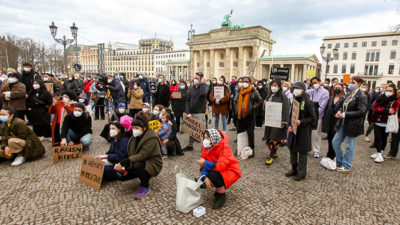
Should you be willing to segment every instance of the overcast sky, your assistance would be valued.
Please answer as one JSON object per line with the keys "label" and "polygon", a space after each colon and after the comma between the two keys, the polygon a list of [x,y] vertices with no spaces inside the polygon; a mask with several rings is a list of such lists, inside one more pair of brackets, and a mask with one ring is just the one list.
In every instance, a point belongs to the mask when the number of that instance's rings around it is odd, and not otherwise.
{"label": "overcast sky", "polygon": [[272,31],[271,38],[277,42],[273,48],[273,54],[299,54],[312,53],[318,55],[323,36],[389,31],[390,27],[400,23],[400,0],[258,0],[219,0],[215,1],[207,0],[148,0],[144,1],[126,0],[103,1],[99,0],[75,0],[67,1],[45,0],[41,1],[7,0],[0,0],[0,35],[10,33],[22,37],[29,37],[48,44],[54,43],[48,27],[53,20],[59,28],[57,36],[66,35],[71,38],[70,27],[74,21],[79,28],[78,35],[78,43],[88,45],[97,43],[120,42],[138,44],[138,40],[142,38],[153,38],[156,32],[158,38],[175,41],[175,49],[187,49],[185,44],[189,27],[193,24],[197,34],[207,32],[212,29],[219,28],[224,16],[233,8],[232,23],[248,26],[262,25]]}

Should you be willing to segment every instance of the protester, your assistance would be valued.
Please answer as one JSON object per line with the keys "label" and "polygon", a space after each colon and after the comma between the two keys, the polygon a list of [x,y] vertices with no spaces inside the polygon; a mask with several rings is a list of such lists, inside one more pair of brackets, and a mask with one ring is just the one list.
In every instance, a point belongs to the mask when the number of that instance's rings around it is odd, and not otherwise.
{"label": "protester", "polygon": [[106,90],[107,90],[104,84],[100,82],[96,82],[94,91],[92,94],[92,100],[94,101],[95,109],[95,120],[97,120],[101,118],[101,120],[104,120],[105,118],[105,100]]}
{"label": "protester", "polygon": [[237,122],[238,120],[237,115],[237,111],[234,109],[236,109],[235,100],[238,96],[240,92],[240,90],[243,84],[243,79],[241,76],[238,80],[237,85],[235,85],[235,89],[232,93],[231,95],[232,97],[232,107],[231,107],[233,111],[232,113],[233,115],[233,119],[232,117],[234,127],[228,130],[232,131],[236,131],[237,129]]}
{"label": "protester", "polygon": [[[83,90],[84,84],[84,82],[80,79],[80,75],[77,73],[74,74],[74,79],[78,85],[79,91],[80,94]],[[77,95],[79,95],[78,93]]]}
{"label": "protester", "polygon": [[377,153],[371,155],[371,159],[372,157],[376,163],[380,163],[384,161],[382,153],[385,149],[387,143],[387,139],[388,133],[386,133],[386,128],[389,116],[396,114],[400,105],[400,101],[397,98],[397,92],[396,88],[393,84],[389,84],[386,89],[385,94],[378,97],[373,106],[374,113],[372,118],[372,122],[374,122],[374,132],[375,142]]}
{"label": "protester", "polygon": [[19,81],[23,78],[17,73],[9,73],[8,76],[8,83],[10,84],[2,86],[0,90],[0,100],[1,100],[3,104],[3,108],[14,108],[16,111],[15,116],[23,120],[25,120],[26,108],[26,88],[24,84]]}
{"label": "protester", "polygon": [[[22,68],[22,76],[19,76],[18,81],[25,85],[25,93],[26,91],[25,99],[27,99],[32,91],[33,91],[33,84],[34,80],[40,79],[40,77],[34,70],[31,64],[29,63],[23,63]],[[25,115],[27,116],[28,122],[30,124],[31,120],[29,112],[27,111],[27,107],[24,108],[26,109],[22,111],[17,108],[10,106],[16,109],[18,113],[18,117],[24,120]]]}
{"label": "protester", "polygon": [[[381,94],[384,94],[384,92],[381,93],[380,88],[378,87],[376,87],[369,101],[368,102],[367,110],[368,110],[367,120],[369,124],[369,125],[365,134],[364,140],[367,142],[370,142],[369,134],[372,132],[374,128],[374,124],[372,121],[373,113],[374,115],[373,105],[377,99]],[[375,143],[373,143],[371,148],[375,148],[376,147]]]}
{"label": "protester", "polygon": [[138,81],[134,81],[133,83],[133,87],[131,88],[129,88],[128,95],[129,102],[129,106],[128,106],[131,117],[135,117],[136,113],[140,111],[142,108],[143,100],[143,95],[144,93],[140,86]]}
{"label": "protester", "polygon": [[161,119],[160,116],[161,112],[164,108],[164,106],[162,105],[155,105],[152,112],[151,120],[157,120]]}
{"label": "protester", "polygon": [[115,109],[121,103],[126,103],[125,95],[125,91],[121,84],[120,80],[114,79],[115,78],[111,75],[107,75],[107,81],[106,88],[110,90],[110,93],[112,97]]}
{"label": "protester", "polygon": [[[290,151],[290,160],[292,169],[284,175],[288,177],[294,176],[294,181],[299,181],[305,179],[307,174],[307,153],[311,151],[311,137],[312,125],[313,121],[316,121],[316,113],[314,109],[314,105],[310,98],[306,92],[306,85],[302,82],[296,82],[293,87],[294,89],[293,94],[295,99],[300,105],[298,120],[294,121],[295,125],[297,128],[296,135],[294,132],[295,127],[292,126],[292,115],[290,116],[289,129],[288,143],[288,147]],[[291,114],[293,114],[293,103],[292,105]]]}
{"label": "protester", "polygon": [[178,90],[179,88],[179,86],[175,79],[174,78],[171,82],[170,89],[170,97],[172,101],[172,94]]}
{"label": "protester", "polygon": [[92,81],[90,74],[87,79],[84,81],[83,86],[83,90],[86,95],[86,98],[89,103],[91,96],[91,91],[89,91],[93,88],[95,84],[93,80]]}
{"label": "protester", "polygon": [[59,82],[54,81],[54,75],[50,74],[44,74],[43,76],[43,80],[45,84],[48,83],[52,84],[53,88],[53,96],[60,96],[61,90],[59,89],[61,89],[59,84],[57,83]]}
{"label": "protester", "polygon": [[85,106],[81,103],[77,103],[74,107],[73,113],[68,114],[65,118],[62,128],[61,136],[62,140],[60,144],[62,146],[70,145],[68,146],[75,145],[81,143],[83,147],[83,151],[87,151],[92,141],[92,122],[91,118],[85,110]]}
{"label": "protester", "polygon": [[293,94],[291,92],[291,85],[290,83],[286,81],[286,83],[285,81],[282,85],[282,90],[285,95],[286,93],[286,95],[288,98],[290,102],[291,105],[293,101]]}
{"label": "protester", "polygon": [[170,88],[166,83],[165,79],[163,75],[159,75],[158,80],[157,90],[153,92],[153,96],[155,97],[155,105],[162,105],[165,107],[169,107],[170,95],[171,95],[170,90]]}
{"label": "protester", "polygon": [[141,181],[139,191],[134,195],[137,200],[147,195],[150,191],[150,186],[149,181],[151,178],[156,176],[161,172],[163,163],[162,162],[160,146],[158,139],[158,137],[154,131],[148,127],[148,122],[146,118],[142,116],[136,116],[132,123],[133,129],[133,137],[129,140],[128,147],[128,153],[129,157],[120,161],[115,167],[115,170],[122,172],[125,169],[127,173],[119,179],[124,181],[137,178]]}
{"label": "protester", "polygon": [[162,158],[166,158],[168,157],[167,144],[169,140],[168,139],[172,133],[172,124],[169,120],[170,118],[170,114],[168,114],[165,110],[160,117],[161,127],[158,129],[157,134],[160,139],[161,143],[161,146]]}
{"label": "protester", "polygon": [[[333,147],[335,151],[336,157],[337,167],[337,171],[342,172],[350,172],[352,168],[352,164],[355,148],[356,137],[364,133],[364,117],[366,112],[367,106],[367,97],[363,95],[359,87],[361,86],[364,81],[360,76],[356,76],[351,78],[349,86],[349,93],[345,98],[345,100],[340,108],[340,111],[336,114],[336,118],[340,119],[339,125],[336,127],[337,131],[332,141]],[[346,147],[346,151],[347,152],[343,153],[342,148],[342,143],[345,139],[347,140]]]}
{"label": "protester", "polygon": [[119,178],[118,173],[114,168],[116,164],[117,164],[122,160],[128,157],[127,147],[128,147],[129,138],[125,136],[125,130],[123,126],[118,122],[111,122],[109,132],[109,136],[112,140],[111,146],[108,151],[103,155],[99,155],[95,158],[105,161],[104,173],[103,174],[103,179],[108,180],[116,180]]}
{"label": "protester", "polygon": [[[212,104],[212,112],[215,116],[215,129],[219,129],[219,122],[221,116],[223,132],[226,132],[227,118],[229,113],[230,105],[230,93],[229,89],[225,84],[225,77],[221,76],[217,82],[217,85],[213,86],[209,96],[210,101]],[[215,98],[215,87],[221,87],[224,89],[223,92],[223,97],[219,98]]]}
{"label": "protester", "polygon": [[219,209],[223,207],[226,201],[226,196],[225,194],[226,190],[242,176],[238,160],[234,156],[229,145],[229,139],[226,133],[220,131],[215,129],[206,129],[203,138],[201,158],[197,162],[200,167],[201,175],[205,177],[204,182],[207,189],[211,189],[216,188],[215,196],[215,200],[213,205],[213,209]]}
{"label": "protester", "polygon": [[71,74],[69,74],[68,77],[68,79],[64,81],[62,87],[63,91],[64,91],[68,90],[73,92],[78,96],[81,92],[80,93],[80,88],[78,82],[75,80],[73,75]]}
{"label": "protester", "polygon": [[[390,149],[388,153],[388,154],[385,155],[384,158],[389,159],[391,159],[396,158],[396,157],[398,153],[400,138],[400,128],[397,133],[392,133],[391,140]],[[399,128],[400,126],[400,113],[397,113],[399,124]],[[400,94],[399,89],[397,93],[397,98],[400,99]]]}
{"label": "protester", "polygon": [[142,113],[143,111],[145,118],[146,116],[146,119],[150,121],[152,116],[152,115],[149,103],[146,102],[142,104]]}
{"label": "protester", "polygon": [[237,132],[239,133],[247,131],[249,147],[252,149],[252,153],[251,157],[254,157],[255,149],[254,140],[255,118],[255,111],[258,107],[262,107],[263,102],[258,92],[250,84],[252,80],[248,77],[243,77],[243,84],[234,100],[235,107],[235,111],[238,119],[237,123]]}
{"label": "protester", "polygon": [[138,73],[139,84],[144,93],[143,96],[143,102],[148,103],[150,103],[151,94],[150,89],[150,87],[148,79],[144,76],[144,71],[143,73],[142,71]]}
{"label": "protester", "polygon": [[186,82],[183,80],[181,80],[179,85],[179,89],[176,91],[179,92],[181,94],[181,98],[173,98],[172,101],[172,109],[174,113],[176,120],[177,130],[179,133],[180,129],[181,119],[186,108],[187,100],[187,89]]}
{"label": "protester", "polygon": [[281,124],[279,128],[270,126],[266,123],[264,137],[266,141],[266,144],[270,150],[270,154],[266,161],[266,165],[271,165],[277,156],[278,145],[281,140],[285,140],[287,136],[287,125],[289,120],[289,116],[290,106],[289,100],[286,95],[282,91],[281,84],[280,80],[273,80],[270,84],[270,91],[264,101],[265,106],[271,102],[277,103],[281,103],[282,107],[281,118]]}
{"label": "protester", "polygon": [[[192,120],[190,119],[194,118],[198,120],[205,124],[206,124],[205,117],[207,100],[207,96],[208,88],[204,81],[204,76],[202,72],[197,72],[194,77],[194,85],[189,88],[185,113],[187,114],[187,119]],[[189,151],[193,150],[193,145],[196,140],[190,136],[188,146],[183,149],[183,151]]]}
{"label": "protester", "polygon": [[[255,127],[257,129],[261,129],[261,128],[265,122],[265,111],[264,107],[258,107],[255,111],[256,124]],[[257,84],[257,90],[260,95],[261,99],[265,99],[267,96],[267,90],[264,86],[262,81],[258,81]]]}
{"label": "protester", "polygon": [[27,160],[43,155],[45,152],[45,148],[36,135],[25,123],[24,121],[20,119],[15,116],[16,110],[12,108],[3,108],[0,112],[0,122],[1,120],[0,128],[0,140],[1,146],[0,153],[0,157],[8,159],[14,158],[14,160],[11,164],[11,166],[18,166],[22,164]]}
{"label": "protester", "polygon": [[169,121],[171,122],[172,126],[172,130],[171,134],[168,138],[166,142],[165,140],[163,141],[167,143],[166,144],[167,150],[169,155],[173,156],[178,155],[182,156],[184,154],[182,150],[180,142],[176,135],[177,135],[178,130],[177,128],[177,124],[174,118],[174,114],[172,113],[171,109],[167,108],[165,108],[162,110],[162,114],[166,113],[170,115],[170,117]]}

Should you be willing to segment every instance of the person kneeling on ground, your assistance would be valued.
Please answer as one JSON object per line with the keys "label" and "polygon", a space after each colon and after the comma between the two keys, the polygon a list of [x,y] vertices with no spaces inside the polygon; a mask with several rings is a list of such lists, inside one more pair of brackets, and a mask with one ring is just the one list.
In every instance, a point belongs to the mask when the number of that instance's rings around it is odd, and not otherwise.
{"label": "person kneeling on ground", "polygon": [[45,153],[45,149],[43,145],[35,133],[28,127],[24,121],[19,118],[15,117],[16,110],[13,108],[5,108],[0,111],[0,119],[2,123],[0,125],[0,142],[1,144],[0,157],[8,159],[15,157],[14,162],[10,165],[15,166],[22,165],[26,160],[40,156]]}
{"label": "person kneeling on ground", "polygon": [[146,118],[142,116],[136,116],[132,123],[133,137],[129,140],[128,147],[128,153],[129,157],[120,161],[120,163],[115,166],[115,170],[120,171],[122,174],[125,168],[126,174],[119,179],[123,181],[138,178],[141,182],[140,187],[135,196],[136,200],[142,198],[150,192],[150,187],[149,182],[150,178],[158,175],[161,171],[163,163],[162,162],[160,147],[157,134],[153,130],[148,127],[148,122]]}
{"label": "person kneeling on ground", "polygon": [[216,188],[215,197],[215,201],[213,205],[213,209],[218,209],[222,208],[226,201],[225,194],[226,189],[227,189],[241,177],[241,172],[238,160],[234,156],[229,145],[229,138],[225,133],[215,129],[207,129],[204,134],[203,147],[201,157],[198,162],[201,168],[201,175],[206,177],[204,181],[207,189]]}
{"label": "person kneeling on ground", "polygon": [[182,150],[180,142],[176,135],[178,131],[178,127],[176,121],[173,119],[175,118],[173,113],[172,113],[171,109],[167,108],[165,108],[162,110],[162,114],[168,113],[170,115],[170,119],[169,120],[172,124],[172,132],[168,139],[164,140],[166,143],[167,150],[169,155],[173,156],[178,155],[183,156],[184,154]]}
{"label": "person kneeling on ground", "polygon": [[83,146],[83,151],[88,151],[92,140],[92,122],[91,118],[87,112],[85,112],[85,105],[79,103],[74,106],[74,111],[66,116],[63,123],[61,136],[62,140],[60,144],[63,146],[70,145],[68,146],[76,145],[79,141]]}
{"label": "person kneeling on ground", "polygon": [[100,155],[95,158],[105,161],[105,165],[103,177],[106,180],[116,180],[119,178],[118,173],[114,168],[115,165],[123,159],[127,158],[128,156],[127,148],[129,139],[126,135],[125,128],[118,122],[111,122],[110,127],[109,135],[112,139],[112,143],[109,149],[105,155]]}

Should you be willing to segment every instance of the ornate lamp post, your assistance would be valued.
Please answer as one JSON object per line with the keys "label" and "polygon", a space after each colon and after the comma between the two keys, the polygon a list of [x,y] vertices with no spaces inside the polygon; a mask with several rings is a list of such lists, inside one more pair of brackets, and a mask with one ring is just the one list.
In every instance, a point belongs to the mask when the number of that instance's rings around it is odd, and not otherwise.
{"label": "ornate lamp post", "polygon": [[[189,44],[190,52],[190,57],[189,68],[186,75],[186,79],[187,79],[187,75],[191,73],[191,69],[192,55],[192,44],[194,39],[195,31],[193,28],[193,24],[191,24],[190,29],[188,32],[188,36],[187,41],[191,43]],[[191,76],[190,77],[191,79]]]}
{"label": "ornate lamp post", "polygon": [[336,48],[334,48],[332,52],[333,53],[332,57],[329,53],[325,58],[324,53],[326,48],[323,43],[321,47],[320,46],[320,51],[322,59],[326,62],[325,73],[325,79],[326,81],[328,71],[327,70],[329,63],[330,62],[336,59],[335,58],[335,57],[338,53],[338,49]]}
{"label": "ornate lamp post", "polygon": [[[67,68],[67,61],[66,48],[67,46],[75,41],[75,42],[77,46],[77,35],[78,27],[75,26],[75,23],[70,27],[72,35],[74,39],[67,39],[65,35],[64,34],[62,39],[56,38],[57,31],[58,27],[56,25],[55,27],[54,20],[50,26],[49,26],[51,34],[55,41],[60,44],[63,45],[64,49],[64,71],[62,72],[66,73],[68,71]],[[78,60],[78,56],[76,56],[77,58]]]}

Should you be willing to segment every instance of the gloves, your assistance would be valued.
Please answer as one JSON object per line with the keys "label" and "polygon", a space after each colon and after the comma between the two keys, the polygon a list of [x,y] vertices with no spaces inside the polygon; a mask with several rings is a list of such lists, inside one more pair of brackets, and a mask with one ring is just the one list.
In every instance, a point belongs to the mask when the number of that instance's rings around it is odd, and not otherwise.
{"label": "gloves", "polygon": [[4,91],[5,97],[5,98],[7,101],[11,100],[11,91],[6,91],[5,93]]}
{"label": "gloves", "polygon": [[122,166],[126,168],[128,168],[130,166],[130,162],[129,158],[125,158],[127,159],[124,159],[119,162],[121,165]]}

